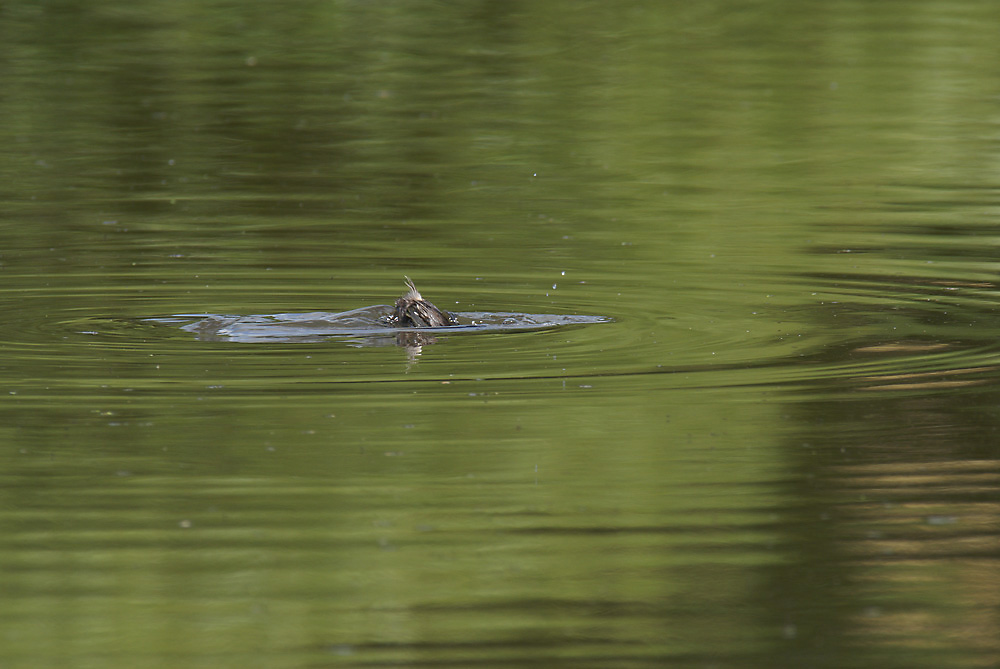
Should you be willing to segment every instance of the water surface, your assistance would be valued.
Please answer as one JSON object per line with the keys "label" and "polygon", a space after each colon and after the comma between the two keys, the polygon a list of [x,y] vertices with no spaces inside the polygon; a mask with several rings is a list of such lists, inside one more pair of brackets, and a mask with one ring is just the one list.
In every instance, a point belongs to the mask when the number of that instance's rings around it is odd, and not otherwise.
{"label": "water surface", "polygon": [[[998,449],[997,182],[996,6],[963,2],[790,4],[525,3],[309,3],[277,12],[229,3],[5,4],[0,14],[0,310],[0,664],[6,667],[538,666],[543,667],[979,667],[996,665]],[[334,314],[393,300],[405,273],[441,308],[466,314],[550,315],[570,319],[553,327],[448,329],[417,345],[350,332],[260,338],[252,320],[238,336],[204,337],[180,327],[207,315]]]}

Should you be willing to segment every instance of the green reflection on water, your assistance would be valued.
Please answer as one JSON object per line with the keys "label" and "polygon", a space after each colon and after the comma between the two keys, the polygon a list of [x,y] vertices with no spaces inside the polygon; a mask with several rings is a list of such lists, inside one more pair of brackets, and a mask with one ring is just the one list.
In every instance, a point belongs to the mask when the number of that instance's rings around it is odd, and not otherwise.
{"label": "green reflection on water", "polygon": [[[442,661],[494,654],[523,662],[532,647],[565,647],[570,654],[629,655],[636,643],[651,653],[680,652],[688,642],[663,639],[662,619],[684,614],[688,596],[730,598],[747,589],[743,567],[781,560],[774,551],[773,499],[766,494],[775,466],[722,423],[710,445],[692,438],[664,441],[664,424],[693,436],[708,431],[701,402],[666,408],[659,402],[624,408],[617,392],[575,388],[531,397],[519,383],[427,388],[423,384],[375,395],[301,394],[253,409],[221,392],[196,408],[189,397],[163,416],[145,415],[142,399],[94,414],[89,425],[79,425],[73,443],[55,444],[44,428],[4,465],[17,487],[5,517],[5,572],[18,578],[12,598],[34,614],[7,622],[26,641],[89,610],[88,626],[68,639],[64,652],[88,654],[102,648],[93,641],[124,630],[136,645],[118,650],[146,655],[150,636],[195,657],[237,651],[247,644],[296,657],[348,652],[360,661],[416,661],[428,653]],[[702,613],[705,634],[719,624],[719,613]],[[587,628],[595,638],[579,647],[568,640]],[[57,608],[70,597],[76,608]],[[747,421],[733,415],[734,430]]]}
{"label": "green reflection on water", "polygon": [[[996,5],[985,2],[770,4],[533,3],[305,3],[289,9],[228,3],[46,4],[5,3],[0,24],[0,309],[0,438],[0,576],[5,597],[0,653],[4,666],[273,666],[503,662],[548,666],[977,666],[996,662],[1000,649],[979,612],[995,605],[982,572],[997,557],[988,501],[996,454],[984,435],[994,430],[995,106]],[[348,341],[252,347],[208,342],[139,319],[179,313],[263,313],[346,309],[393,300],[405,272],[444,308],[613,316],[611,325],[504,336],[444,337],[411,360],[398,348],[353,348]],[[938,472],[933,485],[915,476],[923,464]]]}

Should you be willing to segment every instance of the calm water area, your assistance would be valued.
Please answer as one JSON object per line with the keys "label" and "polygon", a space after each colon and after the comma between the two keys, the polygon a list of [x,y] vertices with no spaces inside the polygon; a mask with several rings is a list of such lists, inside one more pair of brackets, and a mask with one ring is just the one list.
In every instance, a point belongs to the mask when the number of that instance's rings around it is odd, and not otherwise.
{"label": "calm water area", "polygon": [[[547,668],[1000,668],[1000,4],[986,0],[895,2],[435,2],[15,1],[0,3],[0,668],[542,667]],[[336,312],[394,303],[408,275],[437,306],[456,312],[573,316],[552,328],[447,330],[415,341],[331,332],[311,337],[207,337],[178,326],[199,316]]]}

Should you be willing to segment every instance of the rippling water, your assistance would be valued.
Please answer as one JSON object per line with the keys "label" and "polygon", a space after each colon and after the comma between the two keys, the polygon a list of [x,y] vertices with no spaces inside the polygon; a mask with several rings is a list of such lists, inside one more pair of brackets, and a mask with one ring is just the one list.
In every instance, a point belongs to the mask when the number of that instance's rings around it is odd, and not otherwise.
{"label": "rippling water", "polygon": [[[994,175],[996,7],[980,1],[910,5],[833,3],[821,7],[562,3],[468,5],[320,3],[277,13],[217,2],[194,6],[5,4],[0,13],[0,310],[0,666],[96,666],[982,667],[996,665],[998,445],[997,245],[999,184]],[[464,326],[420,334],[316,327],[314,319],[394,300],[406,273],[436,305],[471,319]]]}

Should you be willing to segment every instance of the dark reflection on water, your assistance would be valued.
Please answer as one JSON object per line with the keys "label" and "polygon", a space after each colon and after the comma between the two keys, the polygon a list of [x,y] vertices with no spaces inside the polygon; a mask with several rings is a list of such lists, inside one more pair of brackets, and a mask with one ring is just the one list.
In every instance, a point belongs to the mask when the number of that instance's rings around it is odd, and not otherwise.
{"label": "dark reflection on water", "polygon": [[[789,406],[791,422],[800,427],[787,435],[785,450],[795,473],[786,484],[786,498],[794,501],[783,513],[781,541],[790,561],[761,586],[774,597],[773,620],[789,640],[776,661],[783,666],[964,666],[1000,657],[994,611],[998,600],[991,573],[1000,554],[996,520],[1000,498],[1000,466],[997,449],[1000,355],[996,342],[998,285],[968,265],[955,264],[931,275],[923,263],[905,276],[878,274],[861,265],[840,273],[806,272],[809,282],[830,297],[814,308],[816,321],[838,333],[837,340],[803,360],[816,374],[808,390]],[[941,245],[959,245],[975,228],[958,233],[930,229],[920,241],[928,257],[939,256]],[[921,636],[925,658],[898,657]],[[947,256],[965,256],[961,249],[951,249]],[[858,235],[861,247],[874,235]],[[916,249],[917,237],[905,242]]]}
{"label": "dark reflection on water", "polygon": [[[928,666],[963,665],[968,654],[990,659],[1000,651],[995,632],[997,592],[991,575],[998,555],[997,515],[1000,496],[1000,466],[997,461],[995,394],[952,393],[954,386],[931,384],[920,387],[883,386],[855,397],[797,405],[804,424],[824,426],[789,438],[788,451],[797,454],[799,474],[786,492],[797,503],[786,511],[787,547],[795,568],[777,571],[765,588],[775,596],[775,623],[784,625],[793,640],[785,658],[790,666],[851,664],[861,657],[870,662],[887,661],[889,666],[907,666],[912,660],[890,660],[899,650],[900,640],[924,634]],[[837,606],[816,606],[817,600],[838,602]],[[961,649],[951,641],[961,637]]]}

